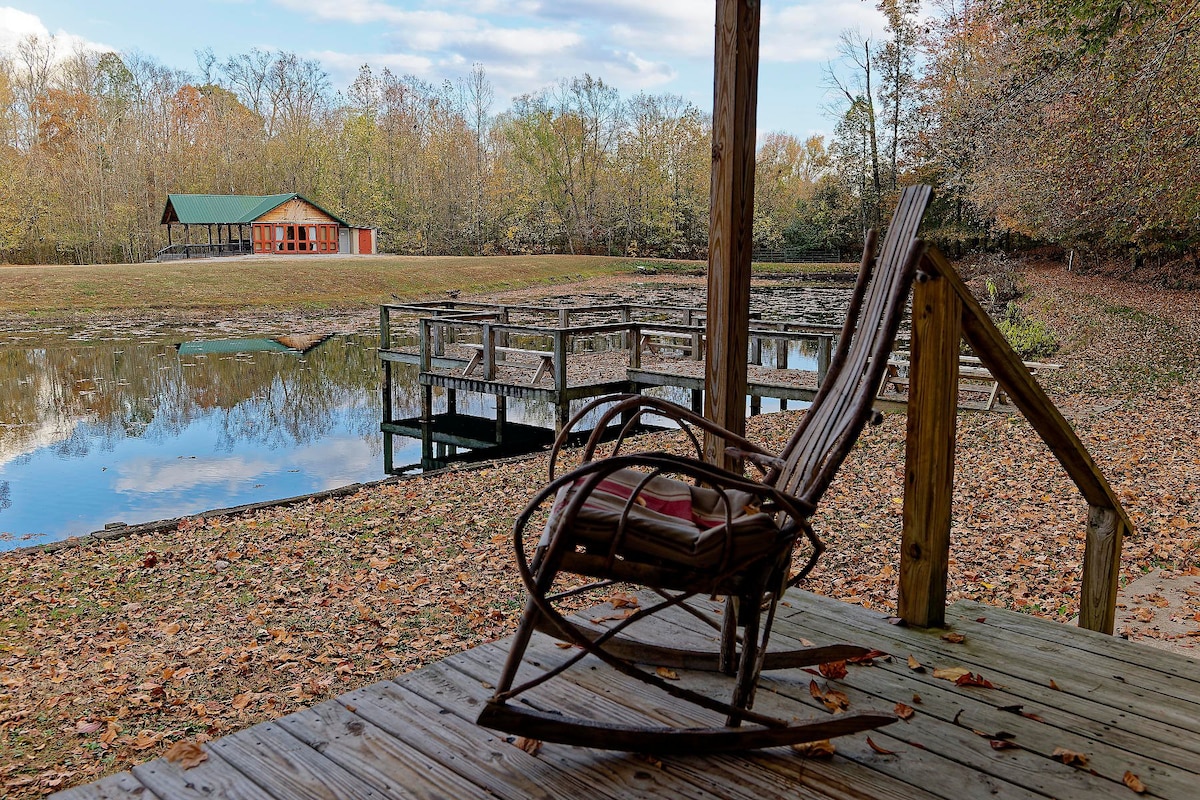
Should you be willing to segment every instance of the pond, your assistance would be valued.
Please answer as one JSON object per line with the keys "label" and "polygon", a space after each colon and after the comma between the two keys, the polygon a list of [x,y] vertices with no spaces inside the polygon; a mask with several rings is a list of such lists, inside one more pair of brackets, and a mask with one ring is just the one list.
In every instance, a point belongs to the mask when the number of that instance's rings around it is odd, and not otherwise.
{"label": "pond", "polygon": [[[385,477],[377,332],[364,325],[352,332],[323,331],[301,336],[282,331],[246,331],[220,325],[202,329],[77,330],[23,331],[0,333],[0,550],[63,539],[120,523],[133,524],[306,494]],[[778,287],[755,293],[754,306],[767,316],[820,306],[817,321],[835,320],[844,310],[845,289]],[[520,432],[553,427],[552,410],[534,402],[509,401],[508,418]],[[395,438],[389,460],[397,466],[437,466],[447,462],[444,451],[431,460],[419,439]],[[415,371],[398,376],[394,399],[396,415],[420,413]],[[704,302],[700,291],[654,288],[640,301],[695,305]],[[491,418],[492,398],[464,395],[457,403],[460,414]],[[574,303],[615,302],[619,296],[570,296]],[[543,447],[549,435],[534,432],[524,449]],[[687,392],[666,389],[665,396],[687,403]]]}

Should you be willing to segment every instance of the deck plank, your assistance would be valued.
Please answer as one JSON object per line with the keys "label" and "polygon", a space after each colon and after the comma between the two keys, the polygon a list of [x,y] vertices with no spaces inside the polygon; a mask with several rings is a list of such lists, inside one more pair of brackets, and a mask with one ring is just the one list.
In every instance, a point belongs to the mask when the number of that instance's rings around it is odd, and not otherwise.
{"label": "deck plank", "polygon": [[271,796],[222,759],[207,744],[202,746],[210,757],[194,767],[185,770],[179,765],[161,758],[134,767],[132,771],[136,778],[161,797],[173,800],[207,800],[216,796],[230,800],[271,800]]}
{"label": "deck plank", "polygon": [[51,795],[50,800],[160,800],[157,796],[127,771],[110,775],[93,783],[64,790]]}
{"label": "deck plank", "polygon": [[[1200,671],[1200,658],[1155,647],[1128,648],[1126,639],[1073,626],[1071,641],[1072,649],[1099,655],[1110,659],[1132,663],[1179,679],[1197,691],[1195,677]],[[984,624],[1000,629],[1006,634],[1031,637],[1053,642],[1061,642],[1063,624],[1047,619],[1025,614],[993,614],[994,608],[975,601],[961,601],[955,605],[966,620],[984,619]]]}
{"label": "deck plank", "polygon": [[[901,656],[919,652],[924,665],[931,667],[961,666],[970,669],[1027,701],[1052,707],[1069,706],[1072,712],[1093,720],[1125,729],[1162,743],[1179,745],[1200,753],[1200,714],[1184,701],[1120,680],[1121,670],[1102,658],[1087,658],[1083,652],[1071,659],[1060,653],[1026,650],[1005,640],[975,641],[970,637],[960,645],[942,640],[943,631],[912,628],[889,624],[885,615],[873,611],[845,614],[844,603],[814,595],[803,608],[782,609],[781,625],[795,618],[814,629],[845,636],[861,644]],[[1066,626],[1061,636],[1068,640],[1074,629]],[[1016,613],[993,608],[992,616]],[[959,622],[958,612],[951,612],[947,618]],[[1052,679],[1060,690],[1050,688]]]}
{"label": "deck plank", "polygon": [[[280,725],[297,738],[384,793],[396,796],[465,798],[490,796],[486,790],[472,783],[364,718],[357,715],[341,702],[329,700],[310,709],[289,715],[279,720]],[[350,702],[350,706],[357,712],[358,705]]]}
{"label": "deck plank", "polygon": [[588,795],[599,798],[611,797],[586,779],[588,775],[563,772],[550,763],[530,755],[493,732],[474,725],[474,721],[462,718],[410,690],[407,684],[383,682],[343,695],[344,701],[354,705],[357,713],[398,738],[408,741],[428,757],[457,772],[476,785],[487,788],[496,796],[513,800],[551,800],[555,798]]}
{"label": "deck plank", "polygon": [[332,800],[349,797],[364,798],[415,797],[411,794],[386,792],[378,790],[325,757],[314,749],[288,733],[277,721],[260,724],[209,743],[213,750],[277,800]]}

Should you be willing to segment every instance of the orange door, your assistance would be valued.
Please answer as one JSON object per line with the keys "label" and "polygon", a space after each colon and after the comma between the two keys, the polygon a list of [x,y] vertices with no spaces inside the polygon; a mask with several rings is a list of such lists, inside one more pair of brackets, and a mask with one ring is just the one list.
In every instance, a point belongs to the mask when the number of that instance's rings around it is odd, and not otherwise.
{"label": "orange door", "polygon": [[358,234],[358,253],[363,254],[372,254],[372,231],[369,229],[359,229]]}

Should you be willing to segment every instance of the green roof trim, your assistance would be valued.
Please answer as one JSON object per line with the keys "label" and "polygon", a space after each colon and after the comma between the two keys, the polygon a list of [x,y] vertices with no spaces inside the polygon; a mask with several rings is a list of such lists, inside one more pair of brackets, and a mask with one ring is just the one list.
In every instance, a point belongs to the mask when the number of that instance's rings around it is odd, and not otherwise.
{"label": "green roof trim", "polygon": [[274,209],[293,199],[299,199],[315,207],[335,220],[342,226],[354,227],[319,204],[297,193],[260,196],[238,195],[169,194],[163,213],[161,223],[178,222],[182,224],[248,224]]}

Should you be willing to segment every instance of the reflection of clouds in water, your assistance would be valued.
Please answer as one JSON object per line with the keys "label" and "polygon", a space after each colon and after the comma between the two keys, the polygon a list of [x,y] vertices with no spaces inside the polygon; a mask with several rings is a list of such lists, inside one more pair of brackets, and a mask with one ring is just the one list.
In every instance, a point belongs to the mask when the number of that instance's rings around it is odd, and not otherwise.
{"label": "reflection of clouds in water", "polygon": [[12,504],[10,483],[7,481],[0,481],[0,510],[4,510],[10,508]]}
{"label": "reflection of clouds in water", "polygon": [[278,466],[274,463],[263,459],[249,459],[239,456],[222,458],[190,458],[180,459],[142,458],[125,461],[117,467],[118,477],[113,486],[116,491],[140,493],[183,491],[198,487],[223,485],[231,488],[272,471]]}
{"label": "reflection of clouds in water", "polygon": [[325,441],[293,452],[288,460],[293,468],[298,468],[303,472],[310,472],[323,482],[311,491],[321,491],[340,487],[359,480],[359,476],[377,469],[378,456],[373,447],[356,438],[342,438]]}

